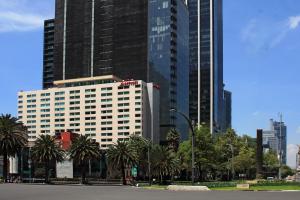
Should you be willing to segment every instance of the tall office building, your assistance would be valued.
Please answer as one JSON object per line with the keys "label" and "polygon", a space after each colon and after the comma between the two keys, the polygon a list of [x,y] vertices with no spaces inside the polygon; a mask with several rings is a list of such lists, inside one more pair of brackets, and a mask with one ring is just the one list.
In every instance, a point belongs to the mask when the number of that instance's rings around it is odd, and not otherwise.
{"label": "tall office building", "polygon": [[270,121],[270,130],[264,131],[263,133],[263,137],[264,145],[267,145],[269,148],[270,149],[275,152],[279,155],[281,155],[281,162],[282,164],[286,164],[287,160],[287,128],[284,122],[278,122],[272,119]]}
{"label": "tall office building", "polygon": [[223,115],[223,120],[224,122],[222,126],[222,131],[226,131],[228,128],[232,128],[232,93],[230,91],[224,90],[224,101],[223,106],[224,104]]}
{"label": "tall office building", "polygon": [[142,80],[146,82],[153,82],[159,84],[161,89],[160,111],[161,133],[161,140],[165,140],[165,134],[170,127],[176,127],[184,134],[182,139],[187,138],[187,123],[175,113],[170,113],[170,109],[174,108],[186,114],[189,112],[188,107],[189,97],[188,93],[189,53],[189,26],[188,9],[185,0],[89,0],[85,1],[79,0],[56,0],[54,47],[54,54],[53,81],[108,75],[114,75],[124,79]]}
{"label": "tall office building", "polygon": [[190,25],[190,39],[189,37],[190,45],[190,108],[189,110],[191,119],[200,124],[204,123],[210,127],[212,133],[222,130],[222,125],[224,122],[223,115],[223,25],[222,0],[189,0],[188,2]]}
{"label": "tall office building", "polygon": [[46,20],[44,23],[44,39],[43,58],[43,88],[49,88],[53,86],[53,82],[54,78],[53,74],[54,62],[54,19],[49,19],[51,20]]}

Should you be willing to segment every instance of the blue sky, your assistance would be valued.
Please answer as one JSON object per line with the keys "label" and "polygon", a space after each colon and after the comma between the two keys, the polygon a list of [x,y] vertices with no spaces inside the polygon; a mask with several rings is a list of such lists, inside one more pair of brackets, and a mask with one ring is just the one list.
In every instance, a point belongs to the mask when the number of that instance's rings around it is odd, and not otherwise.
{"label": "blue sky", "polygon": [[[254,136],[257,128],[268,129],[270,118],[278,119],[278,113],[281,112],[288,127],[288,138],[289,164],[294,165],[295,154],[297,150],[295,144],[300,142],[300,85],[300,0],[224,0],[224,77],[226,88],[233,92],[233,126],[239,134],[248,134]],[[42,28],[44,19],[54,17],[54,0],[0,0],[0,88],[1,92],[0,105],[0,113],[9,113],[16,114],[16,95],[18,91],[40,89],[42,78],[42,50],[43,36]]]}

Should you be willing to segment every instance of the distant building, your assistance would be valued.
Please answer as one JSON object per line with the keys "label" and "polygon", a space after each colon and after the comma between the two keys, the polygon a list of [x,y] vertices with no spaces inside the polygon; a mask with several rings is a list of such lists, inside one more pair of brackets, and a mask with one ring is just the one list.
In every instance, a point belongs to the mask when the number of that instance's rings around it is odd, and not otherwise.
{"label": "distant building", "polygon": [[19,92],[18,97],[18,112],[19,120],[23,122],[28,128],[29,141],[35,141],[40,134],[48,134],[53,135],[68,131],[75,133],[87,135],[99,142],[102,148],[106,148],[119,140],[128,140],[129,136],[134,135],[142,136],[150,139],[155,143],[159,143],[159,86],[152,83],[146,83],[140,80],[134,80],[124,81],[114,76],[103,76],[99,77],[66,80],[54,82],[55,87],[49,89],[24,92]]}
{"label": "distant building", "polygon": [[269,151],[270,150],[275,152],[276,154],[278,150],[278,138],[276,136],[274,131],[268,131],[264,130],[263,133],[263,143],[265,151]]}
{"label": "distant building", "polygon": [[287,162],[287,128],[284,123],[285,122],[278,122],[271,119],[270,122],[270,130],[264,130],[263,133],[263,143],[269,147],[269,149],[277,153],[277,155],[281,155],[281,160],[282,164],[286,164]]}

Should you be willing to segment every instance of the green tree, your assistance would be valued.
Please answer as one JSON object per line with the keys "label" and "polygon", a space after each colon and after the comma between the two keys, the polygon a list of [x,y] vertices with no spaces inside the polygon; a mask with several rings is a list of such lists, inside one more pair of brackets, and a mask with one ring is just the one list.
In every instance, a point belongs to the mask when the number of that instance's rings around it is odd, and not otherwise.
{"label": "green tree", "polygon": [[151,156],[152,170],[155,176],[159,177],[161,183],[163,183],[164,178],[165,176],[169,176],[173,177],[176,173],[180,171],[180,163],[179,159],[176,158],[176,154],[168,149],[167,147],[162,146],[158,145],[154,145],[151,152]]}
{"label": "green tree", "polygon": [[256,157],[255,150],[253,149],[245,146],[241,148],[238,154],[234,159],[234,168],[235,168],[237,172],[241,173],[246,174],[248,178],[255,175],[255,173],[252,173],[252,170],[255,170],[256,166],[256,162],[255,155]]}
{"label": "green tree", "polygon": [[214,171],[215,171],[216,165],[216,160],[214,142],[212,134],[210,132],[209,128],[206,126],[200,126],[196,128],[195,133],[195,165],[198,172],[198,178],[202,181],[207,180],[212,178],[211,176]]}
{"label": "green tree", "polygon": [[225,134],[218,135],[215,139],[215,161],[217,165],[216,166],[215,176],[219,177],[223,180],[230,180],[230,177],[234,179],[235,172],[233,163],[234,161],[234,157],[238,155],[240,147],[239,138],[233,129],[228,129]]}
{"label": "green tree", "polygon": [[286,178],[287,176],[291,176],[295,174],[295,171],[288,166],[287,165],[283,165],[281,169],[282,169],[282,178]]}
{"label": "green tree", "polygon": [[45,173],[45,182],[49,184],[49,171],[51,162],[61,162],[64,160],[65,154],[64,150],[62,150],[56,142],[54,137],[49,135],[41,135],[35,142],[35,144],[31,150],[32,152],[32,157],[35,161],[44,165]]}
{"label": "green tree", "polygon": [[70,155],[70,159],[71,159],[80,166],[81,170],[81,183],[84,184],[86,183],[86,171],[88,163],[90,160],[99,158],[101,154],[99,144],[94,140],[85,135],[80,135],[74,140],[69,151]]}
{"label": "green tree", "polygon": [[190,141],[185,141],[181,143],[180,142],[179,148],[177,154],[177,158],[178,158],[180,162],[180,166],[181,170],[182,171],[186,170],[187,173],[191,172],[191,153],[191,145]]}
{"label": "green tree", "polygon": [[19,152],[21,148],[25,147],[27,143],[27,138],[26,129],[23,125],[23,124],[18,122],[18,119],[13,117],[9,114],[5,115],[2,114],[0,117],[0,153],[3,157],[3,174],[4,182],[6,182],[7,178],[8,162],[8,158],[9,156],[13,156],[13,157]]}
{"label": "green tree", "polygon": [[142,174],[146,175],[146,173],[148,170],[149,163],[148,158],[148,154],[152,146],[152,142],[147,139],[139,136],[133,135],[135,136],[131,136],[129,140],[129,146],[134,150],[137,157],[136,163],[138,168],[138,174],[141,174],[139,173],[140,171],[145,172]]}
{"label": "green tree", "polygon": [[180,134],[177,130],[173,128],[174,129],[170,129],[170,130],[167,134],[166,141],[167,139],[168,147],[169,149],[174,152],[177,152],[179,147],[180,141]]}
{"label": "green tree", "polygon": [[265,153],[264,152],[263,159],[263,165],[265,172],[266,175],[269,176],[273,176],[277,175],[278,169],[279,171],[279,161],[277,156],[275,152],[273,151],[269,151]]}
{"label": "green tree", "polygon": [[108,149],[107,154],[108,159],[109,163],[113,168],[121,170],[122,175],[123,185],[126,185],[126,177],[125,172],[126,168],[129,168],[136,164],[138,159],[138,156],[134,148],[129,142],[125,141],[119,141],[115,144],[114,144]]}

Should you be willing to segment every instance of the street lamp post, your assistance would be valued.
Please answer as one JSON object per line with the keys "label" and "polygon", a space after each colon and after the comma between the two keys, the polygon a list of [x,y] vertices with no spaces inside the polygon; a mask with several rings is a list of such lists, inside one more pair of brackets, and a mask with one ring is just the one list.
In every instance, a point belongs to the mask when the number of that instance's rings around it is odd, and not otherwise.
{"label": "street lamp post", "polygon": [[176,110],[177,109],[172,109],[169,111],[174,112],[175,112],[179,114],[185,118],[185,119],[188,123],[188,125],[189,125],[192,132],[192,183],[194,186],[195,180],[195,155],[194,151],[195,141],[195,132],[194,127],[192,122],[185,114],[181,112]]}

